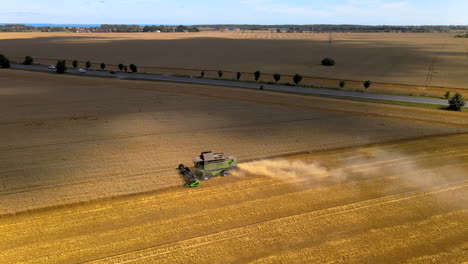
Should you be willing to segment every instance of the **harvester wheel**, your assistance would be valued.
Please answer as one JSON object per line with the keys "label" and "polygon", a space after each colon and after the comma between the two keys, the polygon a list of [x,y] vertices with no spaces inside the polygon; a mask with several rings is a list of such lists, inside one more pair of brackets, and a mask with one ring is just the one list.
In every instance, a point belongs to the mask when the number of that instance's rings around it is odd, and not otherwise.
{"label": "harvester wheel", "polygon": [[204,171],[203,174],[203,179],[206,180],[210,179],[212,176],[210,172]]}
{"label": "harvester wheel", "polygon": [[227,170],[225,170],[221,172],[221,174],[224,178],[225,177],[229,176],[229,171]]}

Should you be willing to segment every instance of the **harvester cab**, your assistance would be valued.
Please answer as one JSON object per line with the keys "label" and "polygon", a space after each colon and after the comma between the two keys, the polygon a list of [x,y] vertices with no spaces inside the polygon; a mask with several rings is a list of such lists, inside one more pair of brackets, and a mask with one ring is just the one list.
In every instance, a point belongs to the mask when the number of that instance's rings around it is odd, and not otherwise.
{"label": "harvester cab", "polygon": [[229,171],[237,167],[237,160],[232,156],[226,156],[222,153],[214,153],[211,151],[207,152],[202,152],[199,156],[192,159],[194,166],[194,170],[190,170],[189,168],[182,164],[179,165],[178,169],[180,173],[186,181],[185,187],[197,187],[201,180],[207,180],[213,177],[218,176],[229,176]]}

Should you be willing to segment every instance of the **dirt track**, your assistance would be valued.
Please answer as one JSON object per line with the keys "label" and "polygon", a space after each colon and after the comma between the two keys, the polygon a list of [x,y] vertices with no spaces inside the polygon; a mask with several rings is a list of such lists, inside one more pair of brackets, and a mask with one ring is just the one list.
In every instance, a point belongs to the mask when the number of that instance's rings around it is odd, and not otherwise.
{"label": "dirt track", "polygon": [[[467,182],[468,162],[468,134],[452,136],[438,136],[425,139],[402,141],[365,147],[323,152],[289,158],[278,163],[290,163],[289,174],[238,174],[228,178],[214,178],[196,189],[173,188],[148,194],[59,208],[11,217],[0,218],[0,259],[6,262],[45,263],[135,263],[389,263],[462,263],[467,260],[468,208]],[[295,175],[294,170],[300,171],[300,166],[316,167],[312,173]],[[256,169],[266,164],[256,163]]]}

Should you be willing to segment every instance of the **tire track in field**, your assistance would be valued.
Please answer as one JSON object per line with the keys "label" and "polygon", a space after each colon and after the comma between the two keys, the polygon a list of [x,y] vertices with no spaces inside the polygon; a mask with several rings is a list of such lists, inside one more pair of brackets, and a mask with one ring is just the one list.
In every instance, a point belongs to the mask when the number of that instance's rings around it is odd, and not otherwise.
{"label": "tire track in field", "polygon": [[[323,244],[301,245],[296,249],[285,250],[253,259],[251,264],[281,263],[285,263],[285,259],[298,259],[297,263],[374,263],[387,263],[388,260],[392,259],[393,263],[407,263],[406,259],[408,255],[421,255],[425,253],[442,252],[446,253],[448,247],[459,247],[459,242],[464,240],[464,229],[460,230],[460,226],[464,224],[460,218],[465,214],[459,211],[449,213],[431,216],[426,219],[417,221],[413,221],[388,227],[373,228],[370,232],[365,232],[358,234],[350,234],[336,239],[332,238]],[[342,248],[349,248],[353,245],[364,245],[369,243],[369,241],[373,241],[371,246],[361,247],[354,252],[350,251],[342,250]],[[460,262],[447,262],[452,256],[446,255],[443,259],[437,262],[432,261],[420,262],[423,263],[462,263]],[[398,257],[406,260],[397,262]],[[370,258],[374,259],[373,262],[368,262]],[[378,251],[378,256],[374,253]],[[430,240],[430,244],[426,242]]]}
{"label": "tire track in field", "polygon": [[445,50],[446,45],[446,41],[443,42],[445,43],[442,43],[439,51],[437,51],[433,58],[429,67],[427,75],[423,85],[424,88],[427,88],[431,82],[433,78],[433,76],[435,72],[435,67],[439,59],[440,54]]}
{"label": "tire track in field", "polygon": [[466,38],[464,41],[465,50],[465,54],[467,66],[468,66],[468,47],[467,43],[468,41]]}
{"label": "tire track in field", "polygon": [[[81,217],[73,218],[73,220],[80,219],[80,223],[76,222],[65,221],[68,219],[69,221],[70,216],[67,217],[67,219],[63,219],[57,218],[57,215],[49,216],[52,220],[39,220],[38,218],[34,217],[36,221],[42,221],[45,223],[51,222],[52,226],[48,224],[46,229],[42,229],[41,230],[41,225],[36,225],[37,222],[33,222],[31,228],[34,230],[33,233],[39,232],[38,235],[40,234],[45,235],[49,233],[47,229],[60,230],[72,228],[75,225],[80,225],[88,221],[92,223],[94,218],[98,215],[92,215],[88,217],[88,211],[81,211],[85,214]],[[186,222],[197,223],[196,219],[202,219],[206,217],[206,215],[210,214],[217,218],[221,216],[222,219],[222,213],[226,208],[220,204],[214,209],[209,209],[210,211],[206,211],[207,209],[200,208],[200,210],[191,210],[187,212],[183,213],[189,216],[181,218],[181,215],[177,216],[174,220],[170,220],[173,218],[169,218],[159,219],[157,216],[152,225],[158,224],[156,225],[170,226],[175,222]],[[304,192],[289,194],[283,194],[279,196],[275,195],[274,198],[266,198],[259,200],[256,199],[237,205],[237,202],[232,202],[232,207],[229,211],[233,210],[238,211],[239,209],[249,205],[253,208],[258,207],[254,205],[261,204],[268,201],[273,201],[280,202],[283,198],[292,197],[288,195],[300,195],[300,197],[306,197],[314,191],[309,190],[308,192]],[[30,232],[21,232],[24,228],[10,226],[5,229],[3,224],[1,227],[2,232],[9,233],[10,237],[13,235],[12,230],[19,230],[20,232],[14,235],[14,239],[19,239],[18,237],[30,236],[34,236],[37,234],[30,234]],[[112,221],[114,227],[117,233],[110,233],[102,237],[101,234],[96,234],[99,238],[99,240],[107,241],[111,237],[118,235],[125,237],[125,231],[123,231],[116,225],[115,221]],[[151,229],[151,226],[145,227],[147,225],[145,223],[142,227],[141,222],[140,225],[137,225],[137,229],[132,228],[132,232],[133,236],[142,232],[142,231]],[[49,241],[46,247],[42,246],[42,249],[46,251],[50,250],[51,248],[58,247],[57,241]],[[73,238],[72,242],[73,244],[78,243],[83,240],[83,237],[86,238],[87,234],[80,233],[80,235]],[[21,244],[15,245],[11,249],[14,251],[9,250],[11,253],[16,252],[19,250],[27,250],[27,248],[23,248]],[[262,219],[267,216],[271,210],[264,209],[259,215],[263,215]],[[145,211],[143,208],[148,208],[148,205],[144,206],[138,205],[132,203],[130,207],[134,208],[138,207]],[[343,199],[342,196],[339,200],[341,204],[349,202],[349,199]],[[179,233],[185,233],[190,232],[190,229],[185,230],[179,229]],[[281,215],[284,215],[284,209],[289,210],[287,204],[285,209],[283,204],[282,208],[283,207]],[[159,236],[167,237],[166,231],[162,232],[164,233],[159,233]],[[296,204],[293,208],[299,209],[302,207],[300,204]],[[401,190],[396,184],[393,190],[397,191]],[[125,243],[125,241],[121,242],[112,243],[114,247],[118,244]],[[346,196],[355,197],[351,200],[355,200],[356,196],[351,193]],[[202,201],[194,200],[195,203],[200,204]],[[198,225],[194,224],[192,227],[196,229]],[[116,212],[108,212],[113,216]],[[329,199],[334,201],[334,197],[329,197]],[[124,211],[126,212],[133,215],[133,212]],[[58,243],[67,243],[66,240]],[[106,212],[103,212],[101,214],[105,216]],[[24,226],[28,222],[22,222]],[[211,199],[211,201],[215,201],[218,199]],[[319,203],[324,205],[324,201]],[[131,204],[127,203],[127,207]],[[305,210],[300,210],[301,213]],[[141,217],[145,218],[144,214]],[[10,253],[6,253],[4,254],[9,255]],[[403,188],[407,190],[409,188]],[[268,219],[272,219],[269,216]],[[5,243],[12,244],[7,242],[5,242]],[[134,220],[129,220],[132,222]],[[58,225],[54,223],[59,223]],[[65,251],[70,251],[70,249]],[[322,205],[319,206],[322,208]],[[385,182],[381,184],[385,184]],[[24,254],[28,253],[21,253]]]}
{"label": "tire track in field", "polygon": [[358,210],[368,209],[418,198],[445,192],[468,188],[467,180],[452,183],[442,186],[433,187],[422,191],[414,191],[367,200],[322,210],[293,215],[276,219],[236,228],[226,230],[208,235],[164,245],[160,245],[136,251],[116,255],[94,260],[87,263],[127,263],[135,261],[140,261],[168,254],[177,251],[182,251],[210,244],[218,243],[225,240],[229,240],[234,238],[238,239],[242,237],[252,236],[257,233],[267,233],[272,226],[280,226],[284,227],[312,221],[316,218],[329,217],[336,215]]}
{"label": "tire track in field", "polygon": [[[98,239],[102,239],[105,241],[110,237],[112,237],[112,234],[108,234],[106,237],[102,237]],[[187,219],[181,219],[177,220],[180,222],[181,220],[182,222],[187,221],[191,219],[195,219],[195,216],[192,217]],[[114,246],[118,246],[118,244],[121,244],[126,242],[124,241],[116,241],[116,242],[112,244],[114,244]],[[78,242],[78,241],[76,240],[81,238],[77,237],[72,240]],[[142,230],[145,230],[144,226],[140,227],[141,230],[139,232]],[[165,223],[163,222],[159,223],[158,224],[158,225],[163,224]],[[197,228],[196,224],[193,228],[197,229],[196,226]],[[183,230],[180,230],[180,232],[185,233]],[[47,248],[43,248],[43,250],[48,250]],[[86,221],[86,219],[83,219],[83,221]],[[173,222],[169,220],[167,220],[170,222]],[[67,227],[69,226],[67,225],[66,225]],[[135,232],[135,231],[136,230],[132,231]],[[246,225],[249,226],[251,225]],[[115,233],[114,236],[116,235]],[[143,229],[141,229],[142,227]],[[188,229],[187,231],[189,231]],[[96,238],[97,240],[97,237]]]}
{"label": "tire track in field", "polygon": [[[152,195],[136,199],[132,199],[131,203],[136,207],[154,201],[161,204],[160,209],[164,209],[166,204],[174,205],[172,200],[182,199],[187,195],[194,197],[202,197],[207,200],[213,197],[216,197],[222,194],[228,193],[235,197],[245,192],[266,191],[276,193],[272,196],[289,195],[293,193],[309,192],[314,188],[294,188],[290,190],[285,190],[284,186],[300,184],[304,182],[310,182],[310,180],[303,178],[289,178],[285,181],[267,177],[253,177],[251,178],[245,178],[235,182],[235,186],[230,182],[212,186],[207,189],[199,188],[186,190],[178,192],[170,192],[170,196],[166,192],[152,194],[153,192],[148,193]],[[74,215],[78,215],[87,212],[101,211],[107,208],[123,206],[130,203],[127,199],[123,200],[125,195],[111,198],[116,200],[112,201],[112,206],[100,207],[97,209],[88,209],[84,211],[68,211],[62,214],[55,214],[56,217]],[[394,175],[390,175],[385,177],[357,178],[349,180],[340,184],[353,184],[361,182],[384,181],[396,179]],[[100,199],[96,200],[76,203],[76,205],[83,205],[90,204],[102,201],[109,201],[109,199]],[[317,187],[326,187],[338,186],[334,181],[327,184],[321,183]],[[75,204],[60,205],[56,208],[66,207],[67,208]],[[40,211],[48,208],[38,208],[30,211]],[[144,195],[149,192],[138,194],[133,195]],[[274,190],[280,190],[280,193],[274,192]],[[36,220],[41,218],[41,216],[36,216]],[[9,225],[16,225],[15,222]],[[17,213],[22,215],[22,212]]]}
{"label": "tire track in field", "polygon": [[[423,161],[447,159],[452,159],[455,157],[463,157],[468,155],[465,150],[451,151],[440,152],[432,154],[425,154],[414,156],[397,158],[391,160],[375,161],[368,163],[343,166],[338,168],[346,171],[347,174],[351,174],[371,170],[386,168],[408,163],[412,163],[418,161]],[[266,184],[263,181],[262,176],[252,180],[244,182],[237,182],[236,185],[239,189],[239,184],[244,185],[241,189],[254,189],[258,187],[252,184],[262,182],[262,186],[268,186],[281,185],[286,183],[293,186],[302,182],[310,184],[316,175],[312,174],[306,174],[301,176],[301,178],[283,178],[279,177]],[[42,185],[31,187],[5,191],[0,194],[0,196],[9,196],[21,193],[27,192],[44,190],[67,186],[75,186],[88,183],[98,182],[100,181],[86,180],[84,181],[77,181],[70,183],[64,183],[49,185]],[[123,177],[133,178],[136,176],[150,175],[155,172],[145,172],[147,173],[134,174],[125,176]],[[14,214],[30,211],[31,210],[36,211],[48,208],[46,207],[42,207],[15,212]],[[100,199],[93,199],[86,201],[79,202],[79,204],[88,203],[106,198],[102,198]],[[325,175],[320,175],[320,177],[333,177],[333,172],[330,172]],[[143,192],[144,193],[153,192],[164,188],[155,189]],[[121,196],[126,196],[132,194],[136,196],[138,192],[134,193],[130,192]],[[164,170],[158,170],[158,172],[168,172],[171,170],[166,169]],[[10,215],[10,213],[0,213],[0,216],[5,215]],[[107,177],[104,179],[111,179],[115,176]],[[194,192],[198,191],[202,193],[204,191],[196,189]],[[120,196],[111,196],[108,198],[115,198]],[[166,188],[177,185],[170,185],[165,187]],[[306,176],[312,176],[309,178]],[[71,204],[76,204],[72,202]]]}
{"label": "tire track in field", "polygon": [[[455,151],[453,150],[428,154],[425,154],[407,157],[408,156],[393,159],[391,160],[385,160],[368,163],[352,165],[340,167],[340,169],[352,169],[351,172],[363,171],[364,170],[379,168],[392,166],[399,165],[403,163],[410,163],[416,161],[438,160],[443,159],[450,159],[455,157],[459,157],[468,156],[468,151],[462,149]],[[3,191],[0,194],[0,196],[11,195],[11,194],[27,192],[36,190],[40,190],[53,188],[67,186],[71,186],[85,183],[96,182],[92,180],[78,181],[70,183],[64,183],[49,185],[40,185],[32,187],[20,188],[14,188]],[[131,174],[122,177],[133,177],[146,175],[151,174],[164,172],[168,172],[172,171],[169,166],[156,170],[143,173]],[[114,172],[110,177],[99,178],[102,179],[111,179],[118,175]],[[371,168],[360,168],[363,167],[367,167],[372,166]],[[437,156],[443,155],[442,158]],[[444,155],[450,153],[452,155]],[[381,166],[373,166],[377,164]],[[425,158],[427,157],[434,157],[432,158]],[[329,174],[325,176],[331,176]]]}
{"label": "tire track in field", "polygon": [[[447,159],[452,159],[456,157],[461,157],[468,156],[468,154],[464,149],[456,151],[449,150],[449,151],[418,155],[414,156],[406,156],[390,160],[374,161],[367,163],[348,165],[343,166],[338,168],[346,171],[347,174],[352,174],[358,172],[362,172],[397,166],[403,164],[425,161]],[[235,191],[237,187],[244,190],[254,190],[259,187],[255,184],[261,184],[261,186],[277,186],[285,184],[293,186],[302,182],[304,183],[311,184],[316,175],[312,174],[306,174],[298,178],[272,178],[269,183],[264,183],[264,177],[258,177],[244,181],[236,182],[236,188],[229,190],[229,192]],[[74,186],[87,183],[98,182],[100,181],[87,180],[77,182],[56,184],[52,185],[45,185],[14,190],[11,190],[0,193],[0,196],[8,196],[20,193],[50,189],[67,186]],[[48,208],[47,206],[15,212],[15,214],[31,211],[39,211]],[[79,204],[90,203],[107,198],[99,198],[86,201],[76,202]],[[155,172],[145,172],[147,173],[133,174],[124,177],[132,177],[146,175],[154,173]],[[194,189],[196,190],[191,190],[194,195],[203,193],[204,189]],[[333,177],[333,172],[330,172],[325,175],[320,175],[320,177]],[[143,192],[146,193],[164,189],[163,187]],[[130,192],[129,194],[119,195],[123,197],[131,194],[138,195],[138,192],[134,193]],[[164,170],[158,170],[158,172],[170,172],[169,168]],[[119,197],[119,196],[109,196],[108,199],[113,199]],[[68,206],[76,204],[72,202],[71,204],[65,204],[62,206]],[[10,215],[10,213],[0,214],[0,216]],[[166,188],[177,185],[170,185],[164,188]],[[466,163],[460,163],[459,166]],[[183,192],[179,195],[182,196]],[[306,176],[312,176],[309,178]],[[320,179],[314,179],[317,181]]]}
{"label": "tire track in field", "polygon": [[308,121],[312,121],[322,119],[321,117],[313,117],[315,118],[310,118],[290,120],[284,120],[264,122],[256,122],[241,124],[221,126],[217,126],[208,128],[197,128],[174,130],[157,132],[140,134],[131,135],[125,136],[119,136],[103,137],[94,139],[76,140],[66,141],[53,143],[32,145],[17,147],[0,147],[0,151],[7,151],[28,149],[40,147],[45,147],[61,145],[66,145],[79,143],[96,142],[100,142],[109,140],[124,139],[153,136],[159,135],[192,132],[198,132],[209,131],[219,129],[229,129],[247,127],[259,127],[263,126],[279,124],[284,123],[291,123]]}

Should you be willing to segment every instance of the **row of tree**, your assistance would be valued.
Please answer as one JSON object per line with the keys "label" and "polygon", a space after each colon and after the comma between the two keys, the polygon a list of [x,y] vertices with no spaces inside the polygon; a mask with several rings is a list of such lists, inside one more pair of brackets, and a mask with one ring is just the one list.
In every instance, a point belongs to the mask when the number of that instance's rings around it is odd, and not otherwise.
{"label": "row of tree", "polygon": [[[449,101],[449,105],[448,109],[451,110],[459,111],[465,104],[464,98],[460,93],[456,93],[453,97],[450,97],[449,91],[445,96]],[[303,76],[299,74],[295,74],[292,79],[296,87],[303,80]],[[364,88],[367,90],[371,87],[372,83],[370,80],[367,80],[362,83]],[[281,80],[281,74],[277,73],[273,74],[274,81],[277,83]],[[261,72],[257,70],[254,74],[254,78],[257,83],[261,76]],[[339,88],[345,88],[346,82],[342,79],[339,83]],[[236,72],[236,79],[239,80],[242,76],[242,72]],[[218,72],[218,78],[222,78],[224,74],[220,69]],[[204,78],[205,75],[205,71],[201,71],[201,78]],[[261,85],[260,88],[262,90],[265,88]]]}
{"label": "row of tree", "polygon": [[[119,64],[118,67],[120,71],[128,72],[128,69],[130,69],[130,71],[134,73],[138,71],[138,67],[134,64],[130,64],[127,68],[127,66],[123,64]],[[57,66],[60,62],[60,65],[58,66],[62,67],[62,64],[65,68],[65,70],[64,71],[60,70],[56,65],[57,73],[64,73],[66,70],[66,61],[64,60],[60,60],[58,61],[57,62]],[[86,61],[84,66],[88,71],[92,66],[92,65],[91,61]],[[72,65],[74,69],[78,68],[79,64],[80,63],[76,60],[72,60]],[[105,63],[98,64],[103,72],[105,70],[107,66]]]}
{"label": "row of tree", "polygon": [[91,31],[96,32],[158,32],[156,31],[163,32],[199,32],[199,29],[197,27],[180,25],[179,26],[149,25],[144,26],[136,25],[124,25],[126,24],[118,25],[104,24],[99,27],[94,27],[90,28]]}
{"label": "row of tree", "polygon": [[[298,85],[303,79],[303,76],[299,74],[295,74],[292,79],[293,79],[294,84]],[[278,73],[276,73],[272,75],[276,83],[278,83],[281,79],[282,75]],[[261,71],[255,71],[254,74],[254,78],[256,82],[258,82],[261,76]],[[368,80],[367,80],[363,82],[363,86],[367,89],[371,86],[372,82]],[[236,80],[240,80],[242,76],[242,72],[237,72],[236,75]],[[223,71],[219,70],[218,73],[218,78],[222,78],[224,74]],[[342,89],[345,85],[345,81],[341,81],[340,80],[339,85]],[[202,71],[200,75],[202,79],[205,75],[205,71]]]}
{"label": "row of tree", "polygon": [[380,25],[376,26],[368,25],[329,25],[325,24],[305,25],[250,25],[228,24],[205,24],[201,25],[195,25],[195,27],[202,28],[211,28],[217,30],[260,30],[267,30],[269,31],[274,30],[294,32],[301,32],[305,31],[314,32],[447,32],[468,30],[468,26],[458,25],[428,25],[416,26]]}
{"label": "row of tree", "polygon": [[0,25],[0,32],[50,32],[54,32],[73,31],[71,28],[67,27],[58,27],[44,26],[38,27],[20,24],[6,24],[4,25]]}
{"label": "row of tree", "polygon": [[[376,32],[415,32],[419,33],[424,32],[452,32],[457,31],[459,32],[468,30],[468,26],[464,25],[439,25],[403,26],[381,25],[377,26],[365,25],[329,25],[325,24],[305,25],[293,25],[289,24],[283,25],[249,25],[227,24],[218,24],[214,25],[210,24],[187,26],[181,25],[177,26],[149,25],[144,26],[138,25],[114,24],[104,24],[94,27],[86,27],[86,29],[92,32],[154,32],[158,31],[163,32],[198,32],[200,28],[206,28],[218,30],[264,30],[282,32],[284,31],[289,32]],[[46,32],[63,31],[68,31],[75,32],[78,28],[74,26],[64,27],[42,26],[39,27],[20,24],[6,24],[0,26],[0,32],[21,32],[42,31]]]}
{"label": "row of tree", "polygon": [[[137,25],[115,24],[103,24],[96,27],[87,27],[85,28],[91,32],[157,32],[155,31],[164,32],[198,32],[200,31],[197,27],[180,25],[178,26],[167,26],[159,25],[161,26],[151,25],[143,26]],[[5,25],[0,25],[0,32],[64,32],[64,31],[75,32],[79,29],[84,29],[81,27],[63,27],[41,26],[40,27],[18,24],[7,24]]]}
{"label": "row of tree", "polygon": [[[464,98],[460,93],[456,93],[453,97],[450,97],[450,92],[446,92],[445,97],[449,100],[449,105],[448,109],[453,110],[459,111],[465,104]],[[56,64],[56,73],[62,74],[66,72],[67,68],[66,64],[66,60],[58,60]],[[10,68],[11,64],[10,60],[4,55],[0,54],[0,68]],[[293,77],[293,81],[297,86],[303,80],[303,76],[299,74],[295,74]],[[30,56],[26,56],[23,62],[24,65],[33,65],[34,59]],[[257,83],[260,78],[262,73],[259,71],[254,71],[254,78]],[[281,74],[277,73],[273,74],[274,81],[277,83],[281,80]],[[371,81],[367,80],[362,83],[366,90],[372,85]],[[119,70],[127,72],[128,70],[127,66],[122,64],[118,65]],[[129,67],[132,72],[137,72],[137,66],[134,64],[130,64]],[[76,60],[73,60],[71,65],[76,69],[80,63]],[[92,64],[90,61],[85,62],[85,66],[87,69],[91,68]],[[347,84],[343,80],[339,82],[339,86],[342,88]],[[106,66],[106,63],[101,63],[100,66],[101,70],[105,70]],[[236,75],[238,81],[242,76],[242,72],[237,72]],[[222,78],[224,74],[221,70],[218,73],[218,77]],[[205,70],[201,72],[201,77],[204,78],[205,74]],[[263,89],[262,85],[259,89]]]}

